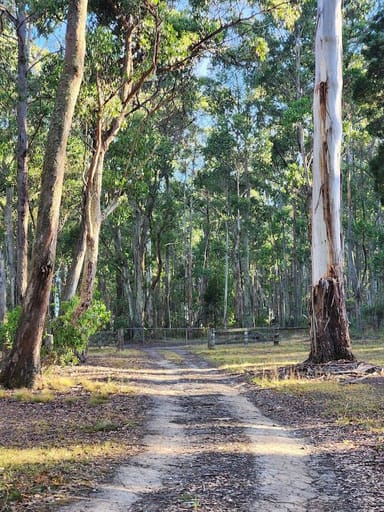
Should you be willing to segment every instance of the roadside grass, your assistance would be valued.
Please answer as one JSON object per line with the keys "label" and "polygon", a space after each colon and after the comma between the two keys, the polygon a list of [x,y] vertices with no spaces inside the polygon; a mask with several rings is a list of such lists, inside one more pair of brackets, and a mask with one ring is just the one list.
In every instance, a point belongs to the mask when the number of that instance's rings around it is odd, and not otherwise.
{"label": "roadside grass", "polygon": [[[41,511],[50,510],[49,503],[54,501],[57,496],[57,491],[64,491],[69,485],[78,489],[92,488],[95,484],[94,479],[102,474],[104,467],[110,467],[111,463],[125,456],[126,445],[106,441],[106,442],[82,444],[65,447],[38,447],[22,449],[4,448],[0,449],[0,510],[4,511],[27,510]],[[62,497],[66,496],[63,492]]]}
{"label": "roadside grass", "polygon": [[[284,379],[279,379],[277,368],[294,365],[303,361],[307,358],[309,351],[309,344],[303,341],[291,340],[283,341],[277,346],[267,343],[258,343],[246,346],[228,345],[216,346],[213,350],[200,346],[193,349],[195,353],[209,360],[223,370],[249,374],[252,383],[261,388],[267,388],[284,395],[300,398],[318,410],[323,417],[341,426],[354,425],[375,434],[384,435],[384,393],[383,376],[369,377],[366,382],[346,384],[331,376],[326,378],[302,378],[292,375]],[[358,360],[384,367],[384,340],[360,340],[353,344],[353,353]]]}
{"label": "roadside grass", "polygon": [[218,345],[213,349],[209,349],[205,346],[197,346],[192,349],[194,353],[207,359],[221,368],[221,369],[235,371],[253,370],[272,369],[281,366],[285,366],[292,365],[304,360],[308,354],[309,350],[308,345],[304,343],[300,343],[294,340],[276,345],[266,342],[255,343],[246,345],[237,345],[233,344],[223,345]]}
{"label": "roadside grass", "polygon": [[24,389],[11,391],[0,388],[0,405],[2,412],[0,423],[0,511],[5,512],[17,512],[27,510],[31,512],[44,512],[52,510],[52,505],[66,500],[69,495],[89,491],[96,486],[96,482],[111,474],[114,468],[140,449],[141,426],[145,418],[147,399],[129,385],[129,376],[145,362],[146,354],[137,350],[117,351],[103,351],[91,352],[87,365],[63,368],[53,367],[44,373],[42,389],[34,391]]}

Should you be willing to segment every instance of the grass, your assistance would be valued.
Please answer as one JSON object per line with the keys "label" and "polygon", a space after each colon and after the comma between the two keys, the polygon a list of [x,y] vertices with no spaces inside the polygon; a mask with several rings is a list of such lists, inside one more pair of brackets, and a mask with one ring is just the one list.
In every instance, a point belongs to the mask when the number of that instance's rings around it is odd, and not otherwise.
{"label": "grass", "polygon": [[28,389],[23,388],[18,390],[14,391],[13,396],[15,400],[23,402],[40,403],[44,403],[51,402],[55,400],[55,393],[54,393],[48,389],[44,389],[40,391],[32,391]]}
{"label": "grass", "polygon": [[192,350],[199,355],[211,361],[222,369],[236,371],[243,371],[249,369],[255,370],[266,368],[275,368],[294,364],[305,359],[308,354],[309,348],[303,344],[299,344],[295,342],[283,343],[276,346],[270,343],[261,343],[245,345],[217,345],[214,350],[201,346],[196,347]]}
{"label": "grass", "polygon": [[[237,371],[265,369],[269,369],[296,364],[305,360],[309,353],[309,344],[301,340],[292,339],[287,341],[283,340],[279,345],[274,345],[269,342],[244,345],[218,345],[213,349],[209,349],[205,346],[197,346],[192,349],[195,353],[207,359],[215,364],[222,369]],[[376,340],[367,342],[361,341],[353,345],[353,352],[357,358],[380,366],[384,366],[384,340]]]}
{"label": "grass", "polygon": [[[18,510],[16,503],[21,502],[29,495],[34,498],[51,493],[55,490],[67,485],[68,481],[81,486],[87,486],[92,485],[92,476],[95,472],[91,470],[91,465],[104,463],[106,465],[114,458],[124,456],[125,446],[107,442],[103,443],[95,443],[84,445],[75,445],[64,448],[57,447],[47,448],[34,448],[22,449],[0,448],[0,510]],[[38,507],[29,510],[46,510],[41,503]]]}

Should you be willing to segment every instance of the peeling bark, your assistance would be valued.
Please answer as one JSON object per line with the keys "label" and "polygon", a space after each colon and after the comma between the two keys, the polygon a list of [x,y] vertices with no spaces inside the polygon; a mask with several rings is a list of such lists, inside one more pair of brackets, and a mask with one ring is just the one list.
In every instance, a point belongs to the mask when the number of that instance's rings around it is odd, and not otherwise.
{"label": "peeling bark", "polygon": [[351,351],[347,317],[345,306],[345,298],[343,286],[340,286],[340,279],[335,275],[320,280],[318,284],[313,288],[312,295],[312,302],[311,306],[312,310],[311,339],[311,349],[308,360],[317,364],[327,362],[334,360],[355,360]]}

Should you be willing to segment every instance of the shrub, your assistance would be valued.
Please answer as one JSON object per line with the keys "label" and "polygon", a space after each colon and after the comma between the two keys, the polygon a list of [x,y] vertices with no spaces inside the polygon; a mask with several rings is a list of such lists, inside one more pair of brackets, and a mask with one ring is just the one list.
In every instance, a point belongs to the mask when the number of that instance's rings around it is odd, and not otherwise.
{"label": "shrub", "polygon": [[21,312],[21,306],[18,306],[12,310],[7,312],[4,324],[0,324],[0,350],[7,351],[12,347],[16,332]]}
{"label": "shrub", "polygon": [[50,326],[54,341],[52,354],[55,362],[65,364],[77,361],[79,355],[84,353],[88,344],[89,337],[107,325],[110,319],[110,313],[103,302],[99,300],[92,301],[90,308],[81,316],[75,324],[73,321],[73,314],[79,303],[79,297],[75,298],[62,304],[62,314],[51,321]]}

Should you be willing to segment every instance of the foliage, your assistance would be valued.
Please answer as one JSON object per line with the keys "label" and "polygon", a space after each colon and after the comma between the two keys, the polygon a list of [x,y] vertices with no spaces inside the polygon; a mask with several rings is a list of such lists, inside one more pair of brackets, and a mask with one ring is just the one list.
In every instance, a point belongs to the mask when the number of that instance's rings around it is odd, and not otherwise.
{"label": "foliage", "polygon": [[78,297],[62,304],[62,313],[56,318],[51,321],[50,328],[54,341],[53,354],[55,362],[66,363],[77,361],[78,355],[83,353],[87,348],[89,337],[96,332],[107,325],[110,319],[110,313],[103,302],[99,300],[93,300],[91,306],[79,319],[75,324],[72,319],[74,312],[79,303]]}
{"label": "foliage", "polygon": [[6,313],[6,318],[3,324],[0,323],[0,350],[8,351],[12,346],[15,336],[21,312],[21,305],[11,310]]}

